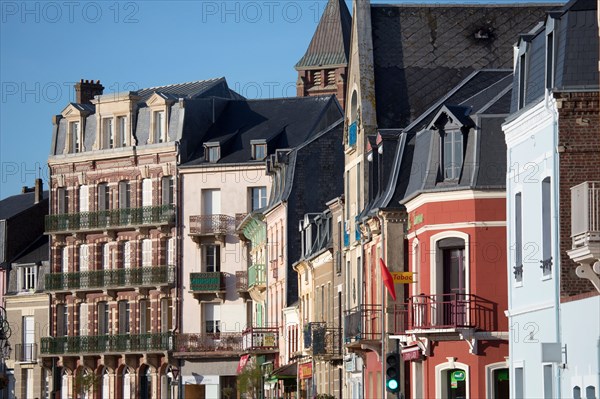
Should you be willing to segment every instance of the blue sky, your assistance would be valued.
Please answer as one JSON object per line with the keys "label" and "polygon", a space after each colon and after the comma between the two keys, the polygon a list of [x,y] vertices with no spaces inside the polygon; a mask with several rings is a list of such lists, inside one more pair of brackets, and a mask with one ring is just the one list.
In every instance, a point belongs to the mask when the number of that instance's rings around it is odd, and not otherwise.
{"label": "blue sky", "polygon": [[304,53],[326,4],[326,0],[277,1],[89,1],[12,1],[0,0],[0,199],[18,193],[23,185],[31,186],[39,174],[48,183],[47,161],[52,129],[52,116],[58,114],[73,98],[73,84],[80,79],[100,80],[107,93],[224,76],[232,89],[249,98],[269,98],[295,95],[296,71],[292,68]]}

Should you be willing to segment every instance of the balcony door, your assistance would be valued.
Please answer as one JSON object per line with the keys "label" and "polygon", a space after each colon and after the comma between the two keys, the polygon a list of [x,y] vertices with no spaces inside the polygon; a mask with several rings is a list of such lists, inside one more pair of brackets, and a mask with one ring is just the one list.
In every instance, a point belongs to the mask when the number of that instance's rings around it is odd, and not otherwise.
{"label": "balcony door", "polygon": [[148,178],[142,180],[142,196],[143,218],[146,223],[152,216],[152,210],[151,208],[153,204],[152,197],[153,197],[152,184],[152,179]]}
{"label": "balcony door", "polygon": [[466,324],[467,300],[465,294],[467,293],[466,278],[465,251],[465,241],[461,238],[450,237],[438,241],[438,265],[437,272],[441,274],[437,280],[436,294],[433,300],[433,304],[436,316],[435,324],[441,327],[446,326],[450,327],[455,326],[462,326]]}
{"label": "balcony door", "polygon": [[80,228],[89,228],[89,187],[86,185],[81,185],[79,188],[79,201],[80,223]]}
{"label": "balcony door", "polygon": [[23,316],[23,344],[22,361],[26,362],[30,362],[34,360],[35,329],[34,316]]}
{"label": "balcony door", "polygon": [[89,263],[90,259],[89,254],[89,247],[86,243],[79,246],[79,265],[80,279],[79,283],[81,288],[87,288],[89,284],[89,268],[90,270]]}

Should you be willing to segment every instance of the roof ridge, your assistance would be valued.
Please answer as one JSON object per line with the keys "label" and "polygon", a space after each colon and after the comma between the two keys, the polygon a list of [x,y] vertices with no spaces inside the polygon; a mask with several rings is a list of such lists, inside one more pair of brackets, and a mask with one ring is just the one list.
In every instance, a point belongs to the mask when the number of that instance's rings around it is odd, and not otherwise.
{"label": "roof ridge", "polygon": [[166,88],[176,86],[187,85],[191,84],[202,83],[215,82],[219,80],[224,79],[223,75],[222,77],[208,79],[192,81],[188,82],[174,83],[166,85],[143,88],[136,90],[136,92],[138,92],[148,90],[153,90]]}

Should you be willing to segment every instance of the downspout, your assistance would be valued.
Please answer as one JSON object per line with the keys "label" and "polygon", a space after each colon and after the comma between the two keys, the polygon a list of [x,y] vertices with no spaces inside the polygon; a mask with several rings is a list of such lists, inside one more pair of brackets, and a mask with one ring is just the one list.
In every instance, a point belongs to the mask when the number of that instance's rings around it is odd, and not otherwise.
{"label": "downspout", "polygon": [[[560,275],[559,271],[561,266],[560,255],[560,229],[559,214],[560,186],[558,140],[558,132],[559,134],[558,124],[559,114],[555,107],[550,105],[552,98],[550,90],[545,90],[545,108],[553,117],[552,127],[553,146],[552,150],[553,158],[553,183],[555,187],[553,191],[554,201],[554,209],[555,233],[553,237],[554,242],[552,251],[555,261],[554,274],[555,288],[555,308],[556,330],[556,338],[558,343],[560,343],[562,353],[561,325],[560,316],[560,302],[561,288],[559,279]],[[561,396],[561,374],[560,370],[561,364],[557,369],[557,397]]]}
{"label": "downspout", "polygon": [[[387,398],[386,389],[385,362],[384,360],[386,352],[385,349],[385,315],[386,301],[387,297],[385,294],[385,289],[382,278],[380,278],[381,290],[381,308],[382,306],[381,315],[381,358],[380,356],[381,364],[381,377],[382,397]],[[381,239],[380,243],[381,247],[381,258],[387,263],[385,241],[385,234],[384,221],[379,212],[378,211],[377,217],[380,223]],[[381,266],[379,269],[381,270]]]}
{"label": "downspout", "polygon": [[[180,331],[180,324],[183,317],[183,308],[181,305],[181,299],[183,295],[183,246],[182,242],[183,232],[182,214],[181,209],[183,191],[182,182],[183,178],[179,174],[176,165],[176,172],[174,176],[177,189],[177,197],[179,205],[176,210],[176,226],[177,236],[181,239],[176,239],[177,257],[176,274],[176,290],[179,291],[177,297],[175,300],[176,309],[175,313],[177,316],[175,326],[173,333]],[[183,386],[182,382],[183,376],[182,363],[182,359],[178,359],[178,366],[179,372],[177,384],[177,399],[183,399]],[[179,142],[176,143],[178,159],[180,155],[179,150]]]}

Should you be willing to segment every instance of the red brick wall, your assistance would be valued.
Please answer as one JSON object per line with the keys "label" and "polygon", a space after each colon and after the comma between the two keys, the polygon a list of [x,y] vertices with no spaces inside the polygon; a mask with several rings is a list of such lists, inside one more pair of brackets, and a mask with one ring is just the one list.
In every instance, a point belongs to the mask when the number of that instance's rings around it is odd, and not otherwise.
{"label": "red brick wall", "polygon": [[555,94],[558,103],[559,119],[558,132],[559,140],[559,147],[565,150],[559,154],[560,158],[559,174],[560,216],[561,292],[561,299],[581,294],[597,292],[589,280],[579,278],[575,275],[576,263],[571,260],[567,254],[572,245],[571,236],[571,187],[586,181],[600,181],[600,119],[599,92],[566,93],[559,93]]}

